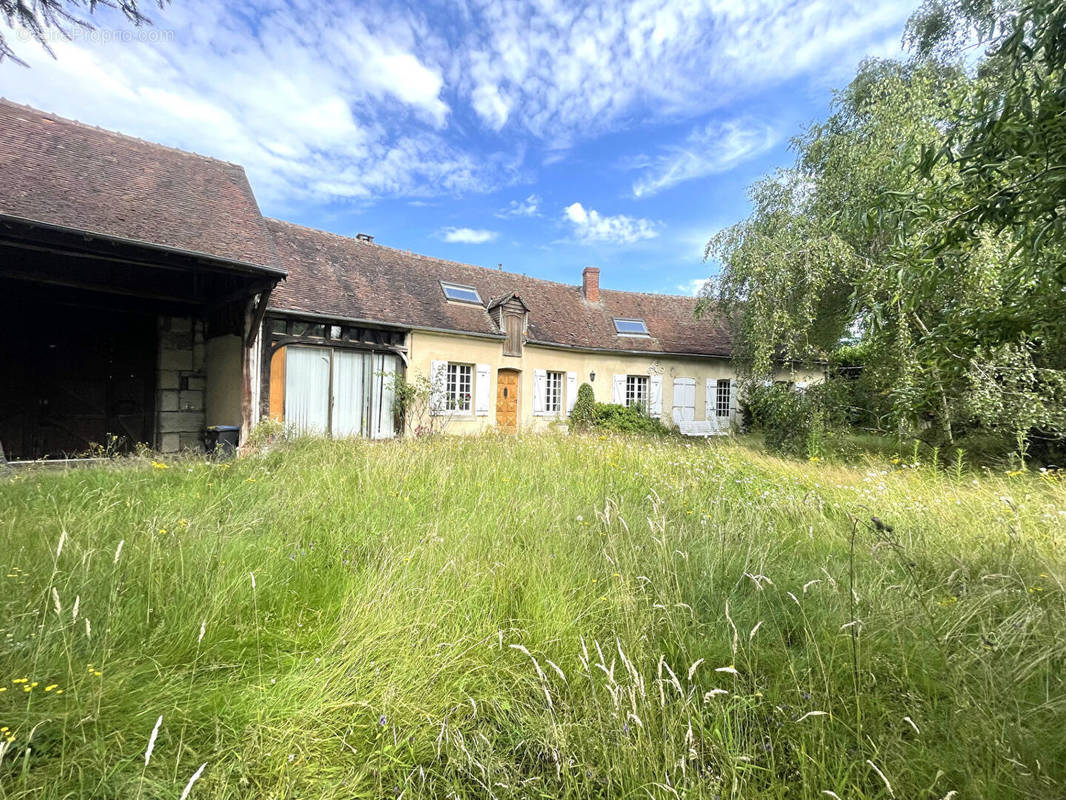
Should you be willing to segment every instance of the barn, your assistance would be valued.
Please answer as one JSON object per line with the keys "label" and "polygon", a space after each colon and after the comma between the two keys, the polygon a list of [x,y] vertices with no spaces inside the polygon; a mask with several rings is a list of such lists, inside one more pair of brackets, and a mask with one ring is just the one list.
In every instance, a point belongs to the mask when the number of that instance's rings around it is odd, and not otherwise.
{"label": "barn", "polygon": [[98,447],[127,450],[141,444],[167,451],[200,447],[205,425],[249,425],[254,399],[253,359],[249,358],[271,290],[284,274],[242,167],[76,123],[27,107],[0,100],[0,312],[9,330],[0,340],[0,441],[9,460],[79,455]]}

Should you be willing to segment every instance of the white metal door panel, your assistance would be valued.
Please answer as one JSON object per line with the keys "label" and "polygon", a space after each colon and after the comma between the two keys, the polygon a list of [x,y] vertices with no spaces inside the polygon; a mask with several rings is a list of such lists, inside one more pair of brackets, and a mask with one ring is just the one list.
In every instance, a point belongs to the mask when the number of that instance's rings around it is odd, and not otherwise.
{"label": "white metal door panel", "polygon": [[363,352],[337,349],[333,355],[333,388],[332,421],[331,433],[336,438],[357,437],[363,435],[365,428],[367,398],[365,388],[368,381],[370,355]]}
{"label": "white metal door panel", "polygon": [[695,406],[695,380],[691,378],[675,378],[673,388],[674,392],[673,421],[678,424],[683,421],[693,421]]}
{"label": "white metal door panel", "polygon": [[370,437],[378,439],[395,437],[394,402],[394,381],[398,366],[398,356],[376,353],[373,357],[372,394],[371,422]]}
{"label": "white metal door panel", "polygon": [[286,350],[285,379],[285,422],[297,432],[305,434],[322,434],[327,431],[329,419],[330,363],[330,350],[323,348],[288,346]]}

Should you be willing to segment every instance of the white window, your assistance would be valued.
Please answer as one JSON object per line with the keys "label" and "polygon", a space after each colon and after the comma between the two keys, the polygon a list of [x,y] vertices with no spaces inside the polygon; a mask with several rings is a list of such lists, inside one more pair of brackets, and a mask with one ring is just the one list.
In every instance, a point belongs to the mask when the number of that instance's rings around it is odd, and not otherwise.
{"label": "white window", "polygon": [[458,413],[470,413],[471,407],[473,372],[473,364],[459,364],[448,362],[445,372],[444,398],[446,410]]}
{"label": "white window", "polygon": [[482,301],[476,288],[464,285],[442,282],[441,286],[444,294],[447,299],[457,301],[477,304],[481,305]]}
{"label": "white window", "polygon": [[564,377],[564,373],[549,371],[546,374],[545,397],[545,413],[550,414],[559,414],[562,409],[562,390]]}
{"label": "white window", "polygon": [[643,319],[635,318],[614,318],[617,335],[649,336],[649,332]]}
{"label": "white window", "polygon": [[649,385],[649,376],[631,375],[626,376],[625,401],[625,405],[629,406],[638,405],[646,409],[648,408]]}
{"label": "white window", "polygon": [[718,379],[716,389],[716,416],[721,417],[730,417],[731,395],[731,382],[727,379]]}

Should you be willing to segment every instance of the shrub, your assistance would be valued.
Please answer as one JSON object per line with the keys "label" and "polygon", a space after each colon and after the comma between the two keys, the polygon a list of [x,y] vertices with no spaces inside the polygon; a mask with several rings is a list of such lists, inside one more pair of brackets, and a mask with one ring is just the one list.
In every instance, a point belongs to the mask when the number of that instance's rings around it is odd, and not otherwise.
{"label": "shrub", "polygon": [[570,414],[570,425],[573,430],[586,430],[594,425],[595,405],[594,392],[590,384],[582,383],[579,387],[575,404]]}
{"label": "shrub", "polygon": [[593,410],[593,425],[599,429],[621,433],[634,433],[658,435],[669,435],[672,431],[658,419],[651,416],[642,406],[636,405],[627,406],[616,404],[595,403]]}
{"label": "shrub", "polygon": [[848,386],[838,381],[826,381],[801,390],[783,383],[750,385],[745,393],[742,405],[742,418],[751,429],[762,432],[768,449],[774,452],[798,456],[813,457],[824,455],[832,434],[846,426],[848,421],[848,409],[846,398]]}

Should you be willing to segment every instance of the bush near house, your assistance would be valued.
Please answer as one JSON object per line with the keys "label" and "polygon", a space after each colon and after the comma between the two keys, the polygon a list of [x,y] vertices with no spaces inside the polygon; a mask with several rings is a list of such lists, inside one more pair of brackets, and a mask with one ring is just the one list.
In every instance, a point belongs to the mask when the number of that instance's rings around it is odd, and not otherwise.
{"label": "bush near house", "polygon": [[0,484],[0,797],[176,797],[199,771],[189,798],[641,797],[1048,798],[1066,796],[1066,746],[1061,725],[1066,704],[1066,484],[1051,474],[944,471],[898,457],[868,459],[854,466],[781,460],[726,440],[703,443],[645,437],[454,437],[382,442],[298,440],[234,462],[171,461],[57,473],[21,474]]}
{"label": "bush near house", "polygon": [[606,431],[618,433],[632,433],[658,435],[669,435],[672,431],[662,423],[660,419],[653,417],[642,407],[638,405],[625,406],[618,404],[596,403],[593,410],[593,424],[595,428]]}
{"label": "bush near house", "polygon": [[589,429],[594,424],[596,403],[592,386],[587,383],[581,383],[574,406],[569,415],[569,422],[571,429],[580,431]]}

